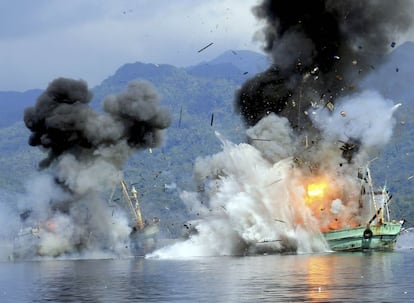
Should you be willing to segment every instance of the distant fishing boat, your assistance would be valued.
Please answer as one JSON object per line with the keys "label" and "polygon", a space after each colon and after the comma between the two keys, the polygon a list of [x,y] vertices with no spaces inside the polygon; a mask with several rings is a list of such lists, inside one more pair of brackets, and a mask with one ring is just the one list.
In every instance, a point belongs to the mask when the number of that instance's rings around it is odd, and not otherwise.
{"label": "distant fishing boat", "polygon": [[358,173],[358,177],[361,182],[361,203],[370,210],[373,215],[366,225],[357,227],[340,229],[324,232],[323,234],[330,248],[334,251],[360,251],[367,250],[390,251],[394,249],[396,242],[405,220],[396,221],[390,219],[390,215],[388,205],[392,197],[384,187],[378,191],[374,191],[370,171],[367,166],[364,171],[360,170]]}
{"label": "distant fishing boat", "polygon": [[137,256],[142,256],[153,251],[157,248],[158,237],[159,233],[159,219],[154,217],[151,222],[143,219],[140,203],[138,197],[138,192],[133,185],[129,191],[125,181],[121,181],[121,188],[124,200],[129,207],[131,217],[133,221],[132,231],[130,235],[130,243],[131,247],[130,247],[132,255]]}
{"label": "distant fishing boat", "polygon": [[[59,243],[54,246],[49,243],[48,248],[43,247],[42,241],[50,235],[55,233],[55,227],[56,223],[51,218],[42,222],[33,222],[33,220],[25,221],[31,216],[32,210],[27,210],[20,215],[22,223],[22,227],[14,239],[13,244],[13,250],[9,258],[11,260],[30,260],[42,257],[58,257],[69,253],[80,253],[88,248],[89,237],[77,243],[73,244],[74,248],[67,249],[64,244]],[[120,183],[121,197],[114,200],[115,201],[121,200],[120,206],[123,208],[127,206],[129,210],[131,222],[130,244],[129,248],[130,252],[133,256],[141,256],[153,251],[157,248],[159,229],[159,219],[155,218],[150,221],[143,219],[140,203],[138,197],[138,193],[134,186],[129,189],[123,179]],[[115,187],[109,198],[108,205],[113,205],[113,196],[117,187]],[[110,251],[112,248],[102,248]]]}

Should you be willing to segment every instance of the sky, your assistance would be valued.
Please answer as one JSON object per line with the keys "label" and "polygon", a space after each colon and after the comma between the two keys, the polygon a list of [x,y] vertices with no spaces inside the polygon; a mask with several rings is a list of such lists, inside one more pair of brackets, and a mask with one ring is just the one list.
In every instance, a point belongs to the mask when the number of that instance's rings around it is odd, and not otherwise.
{"label": "sky", "polygon": [[[49,0],[1,0],[0,5],[0,91],[23,91],[35,88],[44,89],[56,77],[64,77],[86,80],[90,88],[99,84],[125,63],[142,62],[146,63],[169,64],[180,67],[189,66],[213,59],[227,50],[238,50],[245,49],[261,52],[261,43],[255,38],[261,26],[252,13],[252,7],[259,1],[255,0],[179,0],[175,1],[161,0],[73,0],[69,1]],[[197,51],[210,43],[214,44],[201,52]]]}

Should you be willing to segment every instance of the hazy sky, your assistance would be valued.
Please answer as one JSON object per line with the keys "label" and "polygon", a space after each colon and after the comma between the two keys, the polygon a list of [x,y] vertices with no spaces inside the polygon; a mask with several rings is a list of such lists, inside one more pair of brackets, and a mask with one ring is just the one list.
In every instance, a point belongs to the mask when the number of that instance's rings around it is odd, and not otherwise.
{"label": "hazy sky", "polygon": [[[2,0],[0,4],[0,90],[15,90],[22,91],[33,88],[46,88],[49,82],[60,76],[86,80],[91,88],[113,74],[122,64],[139,61],[150,63],[166,63],[178,66],[187,66],[212,59],[229,49],[235,50],[246,49],[260,51],[260,43],[253,39],[260,26],[250,10],[258,0],[179,0],[175,1],[163,0],[72,0],[68,1],[50,0]],[[215,43],[199,54],[198,50],[212,42]]]}

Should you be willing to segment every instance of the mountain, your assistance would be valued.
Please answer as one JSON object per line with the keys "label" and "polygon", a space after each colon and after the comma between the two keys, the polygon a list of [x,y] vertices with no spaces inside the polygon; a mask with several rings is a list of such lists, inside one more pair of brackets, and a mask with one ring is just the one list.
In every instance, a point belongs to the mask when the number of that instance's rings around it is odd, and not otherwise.
{"label": "mountain", "polygon": [[205,64],[213,65],[226,64],[230,64],[242,71],[243,73],[247,72],[252,75],[256,74],[259,72],[263,71],[269,67],[271,63],[271,61],[268,57],[258,53],[250,51],[245,50],[241,50],[235,51],[234,50],[225,52],[221,55]]}
{"label": "mountain", "polygon": [[396,104],[401,102],[402,106],[395,112],[396,123],[391,141],[385,147],[381,152],[377,160],[373,161],[372,166],[372,170],[375,177],[379,184],[386,184],[390,191],[395,194],[391,206],[395,216],[407,218],[409,226],[414,226],[414,209],[411,205],[414,198],[413,181],[412,177],[414,174],[414,148],[412,138],[414,138],[414,87],[411,83],[414,78],[414,42],[406,42],[389,54],[387,60],[380,66],[374,66],[375,70],[366,78],[362,82],[362,87],[379,91],[383,96],[389,99]]}
{"label": "mountain", "polygon": [[[189,67],[179,68],[165,64],[146,64],[139,62],[124,64],[99,85],[93,88],[94,97],[92,107],[99,109],[102,101],[106,96],[123,91],[129,81],[140,79],[151,82],[162,97],[162,104],[168,108],[172,116],[172,126],[167,130],[165,144],[159,149],[140,151],[129,160],[124,169],[125,179],[135,183],[141,195],[144,214],[150,217],[156,216],[167,222],[179,222],[186,219],[185,208],[179,197],[180,190],[187,189],[195,190],[192,178],[194,160],[200,156],[212,155],[221,149],[221,143],[215,133],[217,132],[236,143],[244,141],[244,129],[239,116],[234,113],[233,106],[234,93],[245,80],[264,70],[270,65],[268,59],[263,55],[247,51],[228,51],[213,60]],[[362,87],[376,89],[389,99],[404,104],[396,113],[397,123],[392,141],[379,156],[379,160],[373,162],[374,178],[383,184],[387,184],[392,192],[396,193],[391,206],[397,217],[414,218],[414,206],[411,202],[414,198],[413,178],[414,172],[414,147],[412,140],[414,133],[414,92],[410,82],[414,77],[414,43],[407,43],[395,49],[382,66],[375,66],[374,72],[362,82]],[[22,122],[24,108],[33,105],[41,90],[32,90],[23,93],[11,92],[0,92],[0,101],[2,105],[0,132],[0,163],[2,167],[0,174],[0,198],[6,193],[21,192],[24,180],[35,171],[36,165],[43,155],[41,151],[27,145],[29,133]],[[414,222],[407,221],[413,227]]]}
{"label": "mountain", "polygon": [[242,83],[252,76],[267,69],[271,63],[268,58],[260,54],[254,52],[243,50],[238,51],[228,51],[208,62],[202,63],[195,66],[189,67],[186,70],[191,74],[196,76],[216,78],[218,77],[230,79],[237,82]]}
{"label": "mountain", "polygon": [[414,86],[412,85],[412,81],[414,74],[413,64],[414,62],[414,42],[406,42],[391,53],[389,55],[386,61],[380,66],[375,68],[375,72],[370,74],[362,83],[365,88],[373,88],[377,90],[386,97],[402,103],[412,104],[414,101]]}
{"label": "mountain", "polygon": [[[239,142],[245,138],[240,118],[233,112],[233,103],[234,93],[247,77],[243,70],[229,62],[218,62],[206,73],[198,73],[209,63],[202,63],[203,67],[179,68],[165,64],[158,65],[136,62],[125,64],[117,69],[114,74],[92,89],[94,96],[91,105],[97,109],[101,109],[101,103],[106,96],[123,91],[129,81],[140,79],[151,82],[162,97],[161,103],[168,108],[172,116],[172,125],[166,132],[166,140],[162,147],[151,151],[145,150],[133,155],[124,168],[125,179],[132,183],[136,183],[141,196],[144,214],[149,217],[157,216],[164,222],[178,222],[187,220],[185,209],[179,196],[180,191],[184,189],[196,190],[192,178],[194,160],[199,156],[206,156],[220,151],[221,143],[214,132],[218,131],[223,136]],[[28,146],[27,142],[30,134],[22,122],[23,109],[33,105],[42,90],[35,90],[36,94],[13,93],[24,101],[13,103],[15,113],[9,115],[9,123],[0,128],[0,147],[2,171],[0,175],[0,196],[12,196],[14,192],[22,192],[24,181],[35,172],[37,163],[44,155],[39,149]],[[9,97],[0,100],[4,108],[11,104]],[[263,55],[249,56],[256,60]],[[13,170],[13,174],[7,173]]]}
{"label": "mountain", "polygon": [[0,104],[2,109],[0,113],[0,128],[9,126],[13,124],[17,121],[21,121],[23,118],[23,112],[25,108],[30,106],[34,104],[34,102],[41,93],[41,90],[37,89],[33,89],[25,92],[4,91],[0,91]]}

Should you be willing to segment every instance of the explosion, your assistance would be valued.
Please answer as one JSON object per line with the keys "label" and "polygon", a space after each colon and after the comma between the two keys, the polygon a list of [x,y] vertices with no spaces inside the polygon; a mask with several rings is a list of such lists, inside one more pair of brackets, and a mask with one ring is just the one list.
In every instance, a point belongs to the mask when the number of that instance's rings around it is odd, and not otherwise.
{"label": "explosion", "polygon": [[166,109],[159,106],[160,97],[151,84],[141,81],[130,82],[125,91],[105,98],[103,102],[104,113],[95,112],[88,104],[93,99],[85,81],[62,78],[58,78],[51,82],[47,89],[39,97],[35,106],[25,109],[24,122],[31,133],[29,145],[38,146],[48,152],[48,156],[38,164],[43,173],[34,181],[29,193],[20,206],[25,208],[20,218],[27,224],[38,227],[30,231],[35,235],[41,231],[38,241],[24,247],[17,253],[20,257],[29,258],[37,255],[46,256],[81,256],[98,253],[119,256],[129,255],[129,235],[132,229],[125,212],[120,207],[116,212],[107,202],[108,192],[122,181],[122,168],[127,159],[140,149],[157,147],[162,143],[163,130],[170,125],[170,116]]}
{"label": "explosion", "polygon": [[395,121],[392,116],[397,106],[374,91],[361,91],[357,84],[381,62],[390,49],[390,43],[398,38],[398,34],[408,30],[412,23],[412,1],[390,1],[278,0],[265,0],[253,9],[254,14],[265,24],[261,35],[264,39],[264,49],[273,60],[272,67],[248,80],[236,93],[234,106],[246,125],[247,143],[236,145],[218,136],[223,144],[223,151],[209,157],[197,159],[194,172],[195,180],[204,191],[197,193],[183,192],[182,199],[192,211],[202,217],[190,223],[196,231],[185,241],[159,250],[148,256],[163,258],[221,255],[240,255],[262,253],[300,253],[321,252],[330,250],[321,233],[336,229],[366,225],[372,214],[361,201],[361,180],[357,174],[390,139]]}
{"label": "explosion", "polygon": [[[317,218],[320,231],[325,232],[346,227],[355,227],[364,223],[364,221],[357,219],[359,211],[360,210],[355,208],[356,203],[362,207],[359,203],[360,196],[356,195],[349,197],[355,190],[358,194],[358,183],[356,179],[351,181],[351,183],[346,185],[340,184],[334,180],[325,176],[314,179],[306,185],[306,194],[305,198],[307,207],[311,210],[313,216]],[[346,186],[350,187],[353,190],[345,190]],[[345,207],[342,201],[346,201],[347,207]],[[346,213],[346,211],[351,211],[351,213]]]}

